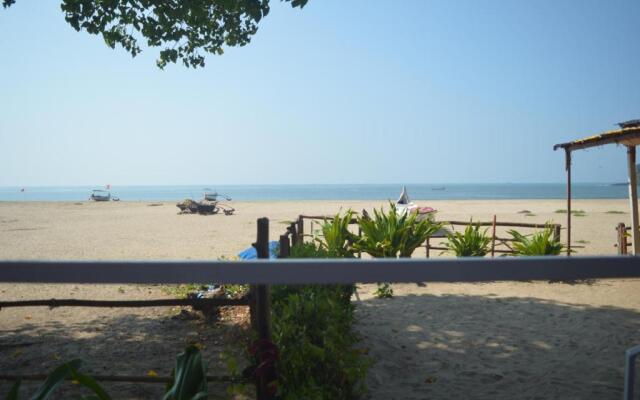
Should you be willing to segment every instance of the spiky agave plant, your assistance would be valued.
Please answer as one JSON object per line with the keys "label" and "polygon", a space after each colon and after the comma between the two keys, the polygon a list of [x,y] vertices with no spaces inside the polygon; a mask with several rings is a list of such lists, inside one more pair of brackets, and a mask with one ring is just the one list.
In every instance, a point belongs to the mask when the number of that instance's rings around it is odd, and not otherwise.
{"label": "spiky agave plant", "polygon": [[487,229],[481,232],[479,224],[470,223],[463,232],[452,232],[447,235],[448,240],[445,246],[458,257],[484,257],[488,252],[491,241],[490,237],[486,235]]}
{"label": "spiky agave plant", "polygon": [[[369,254],[373,257],[382,258],[411,257],[412,253],[430,236],[440,229],[441,225],[429,219],[418,221],[418,214],[408,213],[398,214],[395,204],[390,203],[390,210],[385,213],[383,209],[374,209],[374,217],[372,218],[365,212],[357,219],[363,235],[354,245],[355,249]],[[393,291],[389,283],[379,283],[375,295],[380,298],[393,298]]]}
{"label": "spiky agave plant", "polygon": [[562,251],[564,247],[560,241],[556,240],[552,227],[548,227],[543,230],[534,233],[534,234],[525,236],[514,230],[509,230],[508,232],[513,238],[513,248],[516,255],[525,256],[540,256],[559,255]]}
{"label": "spiky agave plant", "polygon": [[373,257],[380,258],[410,257],[416,248],[420,246],[429,237],[441,228],[441,224],[432,221],[428,219],[418,221],[418,215],[413,213],[404,213],[398,214],[395,204],[390,203],[390,209],[385,213],[383,209],[373,211],[373,218],[365,213],[357,219],[362,232],[362,236],[354,245],[354,249],[367,253]]}
{"label": "spiky agave plant", "polygon": [[316,239],[320,243],[320,248],[326,252],[328,258],[353,258],[355,253],[354,244],[358,240],[358,236],[349,231],[349,226],[353,218],[354,212],[348,209],[342,216],[340,212],[331,220],[328,220],[323,223],[321,229],[324,237]]}

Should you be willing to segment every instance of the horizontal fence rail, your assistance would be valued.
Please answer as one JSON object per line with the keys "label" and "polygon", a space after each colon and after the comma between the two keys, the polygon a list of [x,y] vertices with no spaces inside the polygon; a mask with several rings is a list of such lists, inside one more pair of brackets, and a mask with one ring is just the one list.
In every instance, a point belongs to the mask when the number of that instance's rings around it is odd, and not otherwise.
{"label": "horizontal fence rail", "polygon": [[32,300],[8,301],[0,301],[0,309],[11,307],[23,307],[46,306],[51,308],[62,307],[99,307],[110,308],[117,307],[121,308],[132,307],[132,308],[145,307],[178,306],[206,306],[210,307],[217,306],[227,306],[250,305],[250,300],[247,298],[234,299],[230,298],[196,298],[194,299],[167,299],[145,300],[100,300],[66,299]]}
{"label": "horizontal fence rail", "polygon": [[398,282],[468,282],[495,281],[566,280],[609,278],[640,278],[640,258],[631,256],[603,256],[599,257],[544,257],[433,259],[358,259],[352,260],[294,259],[236,261],[4,261],[0,261],[0,282],[47,283],[108,283],[157,284],[197,283],[286,284],[308,284]]}

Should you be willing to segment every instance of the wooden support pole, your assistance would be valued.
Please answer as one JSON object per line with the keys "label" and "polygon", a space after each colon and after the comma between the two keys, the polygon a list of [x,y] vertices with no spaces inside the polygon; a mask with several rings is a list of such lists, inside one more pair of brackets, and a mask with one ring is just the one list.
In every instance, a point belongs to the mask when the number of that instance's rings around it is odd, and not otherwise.
{"label": "wooden support pole", "polygon": [[617,248],[618,246],[617,252],[618,254],[623,255],[627,254],[627,246],[626,227],[624,223],[619,223],[616,229],[617,231]]}
{"label": "wooden support pole", "polygon": [[299,237],[298,243],[302,244],[304,241],[304,219],[302,215],[299,215],[297,223],[298,223],[297,229],[298,239]]}
{"label": "wooden support pole", "polygon": [[632,225],[631,223],[633,254],[640,255],[639,248],[640,250],[640,239],[638,205],[637,182],[636,157],[636,146],[628,145],[627,148],[628,170],[629,178],[629,195],[631,206]]}
{"label": "wooden support pole", "polygon": [[553,225],[554,233],[553,238],[555,242],[560,242],[561,240],[561,225],[559,224],[555,224]]}
{"label": "wooden support pole", "polygon": [[572,217],[571,210],[571,173],[571,151],[567,148],[565,148],[565,157],[567,176],[567,242],[566,246],[567,252],[567,256],[571,256],[571,215]]}
{"label": "wooden support pole", "polygon": [[429,258],[430,256],[430,237],[427,237],[425,246],[426,252],[426,258]]}
{"label": "wooden support pole", "polygon": [[291,234],[292,246],[294,246],[298,243],[297,224],[298,223],[292,222],[287,229],[290,234]]}
{"label": "wooden support pole", "polygon": [[[268,285],[255,285],[253,292],[255,318],[252,317],[252,322],[257,333],[259,341],[271,341],[271,318],[270,295],[270,290]],[[257,240],[253,245],[257,252],[257,259],[269,259],[269,220],[266,218],[261,218],[257,220]],[[259,376],[256,388],[257,400],[263,400],[270,399],[271,397],[267,388],[268,383],[265,376]],[[262,355],[258,354],[260,360]]]}
{"label": "wooden support pole", "polygon": [[290,255],[290,244],[289,235],[285,234],[280,236],[279,245],[279,253],[278,258],[288,258]]}
{"label": "wooden support pole", "polygon": [[493,217],[492,224],[492,232],[491,251],[491,257],[494,257],[495,255],[495,251],[496,231],[496,222],[497,218],[495,214]]}

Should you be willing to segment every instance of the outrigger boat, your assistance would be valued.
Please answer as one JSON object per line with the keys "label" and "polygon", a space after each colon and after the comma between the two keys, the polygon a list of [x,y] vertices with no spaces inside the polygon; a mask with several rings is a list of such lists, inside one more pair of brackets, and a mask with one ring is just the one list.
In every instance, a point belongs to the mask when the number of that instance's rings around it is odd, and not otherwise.
{"label": "outrigger boat", "polygon": [[436,210],[430,207],[421,207],[412,202],[409,197],[405,185],[403,188],[400,197],[396,203],[396,212],[401,215],[408,213],[413,213],[418,214],[417,220],[422,220],[426,219],[433,220],[435,216]]}
{"label": "outrigger boat", "polygon": [[231,201],[231,198],[228,196],[217,193],[218,192],[205,191],[203,195],[203,199],[207,201],[211,201],[215,202],[218,201],[218,197],[222,197],[223,198],[227,201]]}
{"label": "outrigger boat", "polygon": [[111,194],[109,191],[103,190],[93,190],[91,196],[90,195],[90,200],[97,201],[110,201],[111,199]]}

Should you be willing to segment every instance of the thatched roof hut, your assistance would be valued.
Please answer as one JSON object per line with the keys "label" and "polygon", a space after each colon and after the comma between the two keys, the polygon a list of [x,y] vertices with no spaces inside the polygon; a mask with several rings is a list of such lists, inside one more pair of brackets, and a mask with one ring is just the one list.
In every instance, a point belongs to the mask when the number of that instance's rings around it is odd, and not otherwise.
{"label": "thatched roof hut", "polygon": [[640,255],[640,237],[638,208],[637,185],[636,150],[636,146],[640,144],[640,120],[632,120],[618,124],[620,129],[608,131],[595,135],[565,143],[558,144],[554,145],[554,150],[564,149],[565,154],[567,177],[567,252],[569,255],[571,248],[571,151],[610,144],[624,145],[627,149],[627,158],[629,182],[629,196],[631,205],[632,227],[632,241],[634,254]]}

